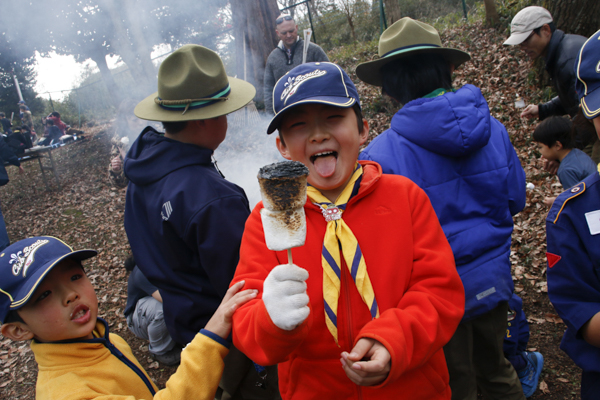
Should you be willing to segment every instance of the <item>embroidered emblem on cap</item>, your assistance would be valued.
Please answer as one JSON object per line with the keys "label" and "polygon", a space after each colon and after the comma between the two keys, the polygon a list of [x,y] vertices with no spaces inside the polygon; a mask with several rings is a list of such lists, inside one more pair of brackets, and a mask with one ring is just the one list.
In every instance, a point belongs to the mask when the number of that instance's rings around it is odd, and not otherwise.
{"label": "embroidered emblem on cap", "polygon": [[31,245],[24,248],[16,253],[11,254],[11,259],[8,264],[14,264],[12,270],[13,276],[18,276],[23,269],[23,277],[26,277],[27,270],[33,262],[35,253],[40,247],[48,243],[48,240],[38,240]]}
{"label": "embroidered emblem on cap", "polygon": [[285,104],[290,97],[295,94],[301,84],[311,79],[318,78],[328,73],[323,70],[317,69],[315,70],[303,75],[299,75],[293,78],[292,77],[288,77],[287,81],[284,85],[284,89],[281,95],[281,99]]}

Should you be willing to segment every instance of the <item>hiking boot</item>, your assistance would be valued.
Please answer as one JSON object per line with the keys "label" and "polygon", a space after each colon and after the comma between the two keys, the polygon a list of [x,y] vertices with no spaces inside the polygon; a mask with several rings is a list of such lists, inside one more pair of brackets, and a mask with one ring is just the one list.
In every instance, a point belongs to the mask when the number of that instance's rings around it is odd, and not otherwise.
{"label": "hiking boot", "polygon": [[517,372],[520,380],[525,397],[528,398],[533,395],[538,386],[538,382],[543,366],[544,360],[542,355],[538,352],[523,352],[523,356],[527,363],[525,368]]}
{"label": "hiking boot", "polygon": [[172,366],[176,365],[180,363],[180,355],[182,350],[180,346],[175,346],[174,348],[167,352],[163,354],[151,354],[152,358],[158,361],[158,362],[167,366]]}

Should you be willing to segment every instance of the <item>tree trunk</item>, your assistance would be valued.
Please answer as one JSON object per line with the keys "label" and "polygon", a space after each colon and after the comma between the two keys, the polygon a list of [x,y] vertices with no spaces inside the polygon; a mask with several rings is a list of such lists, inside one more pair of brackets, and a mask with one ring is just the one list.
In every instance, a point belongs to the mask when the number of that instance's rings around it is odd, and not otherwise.
{"label": "tree trunk", "polygon": [[384,4],[386,17],[388,25],[388,27],[398,20],[402,18],[399,0],[384,0]]}
{"label": "tree trunk", "polygon": [[351,32],[352,37],[354,42],[357,42],[357,37],[355,31],[355,29],[352,17],[351,15],[347,14],[346,16]]}
{"label": "tree trunk", "polygon": [[[275,21],[280,12],[276,0],[231,0],[232,17],[234,24],[234,33],[236,41],[236,52],[238,58],[243,59],[243,51],[244,41],[246,45],[246,72],[247,78],[256,88],[257,92],[255,101],[263,101],[264,70],[267,58],[278,42],[275,32],[276,27]],[[236,72],[239,78],[244,78],[244,61],[236,61]]]}
{"label": "tree trunk", "polygon": [[135,82],[144,87],[149,87],[152,83],[151,77],[146,75],[146,71],[142,68],[141,64],[132,49],[131,41],[127,32],[127,29],[123,20],[122,14],[120,10],[118,10],[113,0],[98,0],[98,2],[110,18],[113,25],[115,40],[111,43],[114,45],[115,53],[119,55],[127,65]]}
{"label": "tree trunk", "polygon": [[354,42],[357,42],[352,12],[352,5],[348,4],[348,0],[343,0],[340,2],[342,6],[342,10],[346,16],[351,32],[352,37]]}
{"label": "tree trunk", "polygon": [[106,60],[106,55],[101,52],[98,52],[91,55],[92,59],[96,64],[101,73],[102,79],[107,89],[113,105],[117,108],[119,107],[121,100],[121,95],[120,91],[113,78],[112,74],[109,69]]}
{"label": "tree trunk", "polygon": [[129,27],[133,41],[133,52],[135,53],[141,68],[149,83],[147,90],[151,92],[154,87],[157,78],[156,69],[151,59],[152,48],[148,44],[145,38],[142,27],[140,24],[141,19],[135,14],[138,12],[134,2],[129,1],[125,1],[126,9],[125,15],[128,17]]}
{"label": "tree trunk", "polygon": [[543,0],[542,5],[552,14],[556,27],[568,33],[579,34],[588,37],[595,33],[600,27],[600,1],[596,0]]}
{"label": "tree trunk", "polygon": [[484,0],[486,19],[486,24],[487,26],[491,26],[493,27],[497,25],[499,21],[499,17],[494,0]]}

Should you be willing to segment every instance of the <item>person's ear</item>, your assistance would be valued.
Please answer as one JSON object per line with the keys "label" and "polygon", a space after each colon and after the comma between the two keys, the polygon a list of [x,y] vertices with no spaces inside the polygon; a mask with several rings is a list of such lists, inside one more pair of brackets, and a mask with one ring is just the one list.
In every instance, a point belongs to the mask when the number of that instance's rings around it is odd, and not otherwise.
{"label": "person's ear", "polygon": [[291,160],[291,156],[290,156],[288,148],[286,146],[279,136],[277,136],[276,139],[276,145],[278,150],[284,159]]}
{"label": "person's ear", "polygon": [[552,32],[550,27],[549,24],[544,24],[541,28],[540,33],[542,34],[541,36],[545,38],[543,39],[548,39],[552,36]]}
{"label": "person's ear", "polygon": [[7,323],[0,326],[0,332],[3,336],[8,338],[14,341],[23,341],[32,339],[35,335],[33,333],[26,324],[19,322],[10,322],[12,323]]}
{"label": "person's ear", "polygon": [[363,121],[363,131],[359,133],[360,140],[359,143],[361,146],[367,141],[369,134],[369,125],[367,120],[363,118],[362,123]]}
{"label": "person's ear", "polygon": [[559,151],[563,149],[563,146],[561,142],[557,140],[553,145],[554,146],[552,146],[555,151]]}

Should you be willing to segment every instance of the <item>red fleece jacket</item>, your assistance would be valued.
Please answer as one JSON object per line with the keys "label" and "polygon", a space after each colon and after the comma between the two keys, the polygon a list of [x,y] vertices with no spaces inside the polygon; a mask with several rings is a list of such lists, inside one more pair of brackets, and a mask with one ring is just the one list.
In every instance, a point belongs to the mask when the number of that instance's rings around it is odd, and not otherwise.
{"label": "red fleece jacket", "polygon": [[[306,202],[307,234],[305,246],[293,249],[294,263],[310,272],[307,282],[311,312],[306,321],[292,331],[281,330],[272,323],[261,298],[264,279],[275,266],[287,263],[287,253],[267,250],[259,212],[263,203],[258,204],[247,221],[240,252],[240,260],[232,284],[240,280],[246,280],[245,288],[257,288],[260,295],[234,313],[233,343],[253,360],[262,365],[279,364],[279,384],[283,399],[429,399],[450,399],[449,377],[442,348],[451,338],[464,313],[464,289],[455,268],[452,252],[426,194],[410,180],[400,176],[382,175],[380,166],[374,162],[360,161],[365,170],[358,193],[350,201],[342,216],[357,238],[364,255],[368,271],[380,309],[380,318],[372,320],[344,264],[337,319],[339,348],[326,327],[323,307],[321,253],[326,222],[319,208],[310,202]],[[350,381],[343,370],[340,361],[342,351],[350,351],[360,338],[372,338],[382,343],[391,354],[391,372],[382,384],[372,387],[359,386]]]}

